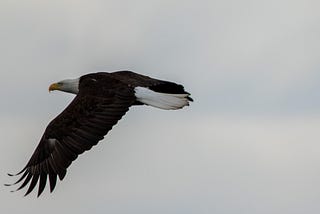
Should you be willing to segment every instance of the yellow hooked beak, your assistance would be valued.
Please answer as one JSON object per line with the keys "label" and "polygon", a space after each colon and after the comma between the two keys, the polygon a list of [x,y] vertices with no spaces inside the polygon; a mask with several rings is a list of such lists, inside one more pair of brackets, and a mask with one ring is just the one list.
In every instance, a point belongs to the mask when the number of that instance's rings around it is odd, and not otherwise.
{"label": "yellow hooked beak", "polygon": [[60,88],[59,84],[55,83],[54,83],[50,85],[49,88],[49,92],[53,91],[54,90],[59,90]]}

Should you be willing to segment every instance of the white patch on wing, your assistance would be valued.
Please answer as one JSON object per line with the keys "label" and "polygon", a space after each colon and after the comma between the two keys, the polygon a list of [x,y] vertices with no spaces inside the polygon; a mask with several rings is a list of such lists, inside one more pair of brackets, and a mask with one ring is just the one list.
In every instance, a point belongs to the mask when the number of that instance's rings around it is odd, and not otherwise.
{"label": "white patch on wing", "polygon": [[54,148],[57,141],[57,139],[53,138],[49,138],[48,141],[50,148]]}
{"label": "white patch on wing", "polygon": [[143,87],[135,87],[135,95],[138,101],[148,105],[162,109],[169,110],[179,109],[189,105],[189,102],[187,98],[190,94],[172,94],[156,92],[150,89]]}

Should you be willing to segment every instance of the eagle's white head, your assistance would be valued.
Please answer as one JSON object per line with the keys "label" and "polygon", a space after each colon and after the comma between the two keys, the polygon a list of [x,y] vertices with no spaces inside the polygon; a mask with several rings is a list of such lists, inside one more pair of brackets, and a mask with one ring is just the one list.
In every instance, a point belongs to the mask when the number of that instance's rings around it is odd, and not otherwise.
{"label": "eagle's white head", "polygon": [[79,82],[80,78],[75,78],[77,79],[68,79],[60,81],[56,83],[51,84],[49,87],[49,92],[53,91],[54,90],[58,90],[63,91],[69,93],[77,94],[79,90]]}

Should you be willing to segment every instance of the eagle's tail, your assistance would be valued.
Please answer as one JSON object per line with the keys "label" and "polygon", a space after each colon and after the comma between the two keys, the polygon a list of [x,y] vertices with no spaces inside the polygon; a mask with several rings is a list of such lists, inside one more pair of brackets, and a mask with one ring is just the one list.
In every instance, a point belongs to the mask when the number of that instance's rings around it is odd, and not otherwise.
{"label": "eagle's tail", "polygon": [[137,97],[137,101],[138,101],[144,104],[152,106],[158,108],[168,110],[173,110],[180,109],[184,107],[189,105],[189,101],[193,101],[189,93],[184,91],[183,93],[169,93],[157,92],[149,88],[143,87],[136,87],[135,90],[135,96]]}

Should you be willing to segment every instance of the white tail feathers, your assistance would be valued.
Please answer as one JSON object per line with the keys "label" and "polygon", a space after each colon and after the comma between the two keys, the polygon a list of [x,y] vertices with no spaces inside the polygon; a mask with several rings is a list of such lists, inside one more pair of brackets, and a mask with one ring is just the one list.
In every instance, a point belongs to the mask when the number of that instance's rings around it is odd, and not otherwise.
{"label": "white tail feathers", "polygon": [[169,110],[173,110],[182,108],[189,105],[189,101],[187,97],[190,95],[188,94],[172,94],[156,92],[144,87],[136,87],[135,90],[135,95],[138,101],[147,105],[148,105],[162,109]]}

